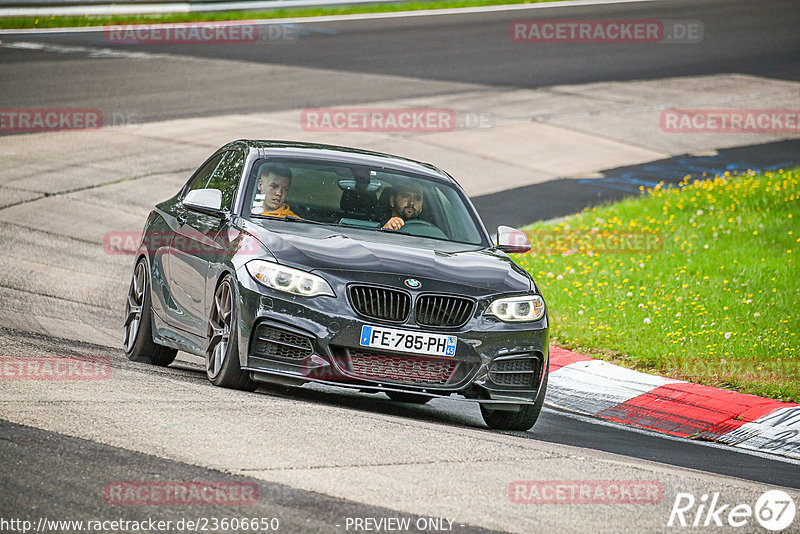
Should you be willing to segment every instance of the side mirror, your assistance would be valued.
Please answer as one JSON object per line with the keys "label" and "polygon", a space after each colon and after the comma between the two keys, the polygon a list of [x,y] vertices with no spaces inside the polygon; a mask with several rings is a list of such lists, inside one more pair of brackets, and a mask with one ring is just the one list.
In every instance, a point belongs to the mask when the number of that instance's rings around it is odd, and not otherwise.
{"label": "side mirror", "polygon": [[525,253],[531,250],[530,242],[528,236],[522,231],[506,226],[499,226],[497,230],[497,248],[507,253]]}
{"label": "side mirror", "polygon": [[197,189],[188,192],[181,203],[186,207],[194,210],[217,215],[221,214],[222,192],[216,189]]}

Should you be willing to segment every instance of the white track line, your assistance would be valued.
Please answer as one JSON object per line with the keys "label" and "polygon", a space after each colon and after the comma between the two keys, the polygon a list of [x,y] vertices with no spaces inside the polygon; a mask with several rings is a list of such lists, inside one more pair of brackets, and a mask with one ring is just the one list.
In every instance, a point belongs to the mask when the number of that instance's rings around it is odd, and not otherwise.
{"label": "white track line", "polygon": [[17,41],[13,42],[0,42],[0,47],[4,48],[26,50],[34,50],[46,52],[65,54],[86,54],[91,58],[119,58],[138,59],[171,58],[184,59],[183,57],[164,54],[130,51],[122,49],[100,48],[92,47],[60,45],[36,42]]}

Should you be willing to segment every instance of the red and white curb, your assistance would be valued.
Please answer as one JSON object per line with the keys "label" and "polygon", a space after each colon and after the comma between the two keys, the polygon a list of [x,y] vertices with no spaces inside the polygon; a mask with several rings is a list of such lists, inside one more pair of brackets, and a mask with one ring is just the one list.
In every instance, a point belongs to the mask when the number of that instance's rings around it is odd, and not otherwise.
{"label": "red and white curb", "polygon": [[641,373],[563,349],[551,345],[550,350],[549,383],[546,400],[548,404],[571,411],[680,437],[717,442],[748,449],[800,459],[800,405],[778,401],[717,388]]}

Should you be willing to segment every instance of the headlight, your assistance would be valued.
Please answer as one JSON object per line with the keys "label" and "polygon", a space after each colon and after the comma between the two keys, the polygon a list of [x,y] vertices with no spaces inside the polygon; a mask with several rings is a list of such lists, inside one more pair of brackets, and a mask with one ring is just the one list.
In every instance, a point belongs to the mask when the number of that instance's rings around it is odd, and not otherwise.
{"label": "headlight", "polygon": [[332,289],[326,280],[316,275],[292,268],[283,266],[264,260],[253,260],[246,264],[247,269],[251,276],[263,285],[279,291],[306,296],[313,296],[322,295],[335,296]]}
{"label": "headlight", "polygon": [[493,301],[490,305],[485,313],[488,315],[492,315],[503,321],[512,322],[536,321],[542,318],[545,312],[545,307],[543,298],[538,295],[531,295],[519,297],[501,298]]}

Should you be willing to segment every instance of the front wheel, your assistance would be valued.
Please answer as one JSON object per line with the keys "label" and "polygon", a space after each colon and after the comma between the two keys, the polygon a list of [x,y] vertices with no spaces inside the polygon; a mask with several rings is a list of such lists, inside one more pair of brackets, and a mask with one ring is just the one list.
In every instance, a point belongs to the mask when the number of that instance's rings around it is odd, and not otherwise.
{"label": "front wheel", "polygon": [[482,416],[485,422],[491,429],[498,430],[519,430],[526,431],[532,428],[537,421],[542,408],[546,391],[548,379],[548,375],[546,373],[538,395],[534,404],[522,405],[519,411],[515,412],[495,410],[490,409],[481,404],[480,408]]}
{"label": "front wheel", "polygon": [[136,265],[127,297],[124,324],[124,349],[127,357],[133,361],[154,364],[160,366],[167,366],[175,360],[177,353],[176,349],[157,344],[153,341],[152,330],[151,301],[149,279],[146,260],[142,257]]}
{"label": "front wheel", "polygon": [[232,276],[226,275],[215,291],[214,299],[209,320],[208,337],[208,343],[205,356],[207,375],[211,383],[217,386],[235,389],[253,391],[258,386],[240,366],[238,349],[237,322],[238,315]]}

